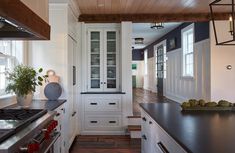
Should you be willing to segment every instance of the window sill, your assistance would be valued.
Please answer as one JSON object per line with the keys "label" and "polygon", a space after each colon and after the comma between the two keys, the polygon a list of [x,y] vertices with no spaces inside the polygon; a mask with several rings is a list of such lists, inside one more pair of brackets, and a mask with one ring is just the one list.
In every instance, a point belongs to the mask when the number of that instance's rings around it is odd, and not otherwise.
{"label": "window sill", "polygon": [[12,98],[16,95],[14,94],[8,94],[0,96],[0,100],[2,100]]}

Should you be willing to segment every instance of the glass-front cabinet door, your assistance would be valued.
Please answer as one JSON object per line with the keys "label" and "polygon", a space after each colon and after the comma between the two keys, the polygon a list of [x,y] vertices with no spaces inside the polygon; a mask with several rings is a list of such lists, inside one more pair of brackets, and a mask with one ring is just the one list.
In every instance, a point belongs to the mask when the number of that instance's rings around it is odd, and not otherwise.
{"label": "glass-front cabinet door", "polygon": [[119,34],[118,30],[114,29],[107,29],[109,30],[103,29],[89,29],[88,32],[88,47],[89,51],[88,58],[89,56],[88,65],[88,90],[93,92],[98,91],[118,91],[119,77],[118,68],[119,62],[118,58],[119,48]]}
{"label": "glass-front cabinet door", "polygon": [[89,59],[89,89],[94,90],[101,90],[102,86],[102,66],[101,62],[102,54],[102,48],[101,44],[102,32],[100,31],[89,31],[89,40],[88,44],[89,48],[89,55],[88,53]]}
{"label": "glass-front cabinet door", "polygon": [[118,71],[117,73],[118,67],[118,55],[119,51],[118,44],[118,31],[116,30],[105,30],[105,63],[104,71],[105,77],[103,78],[107,79],[105,81],[105,87],[104,85],[105,90],[110,91],[116,91],[118,88]]}

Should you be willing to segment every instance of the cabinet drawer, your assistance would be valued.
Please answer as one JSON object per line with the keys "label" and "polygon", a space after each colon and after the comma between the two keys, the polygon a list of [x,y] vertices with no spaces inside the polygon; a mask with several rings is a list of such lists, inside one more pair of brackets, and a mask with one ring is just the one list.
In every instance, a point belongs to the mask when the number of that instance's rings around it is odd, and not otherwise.
{"label": "cabinet drawer", "polygon": [[167,150],[165,152],[167,152],[167,151],[171,153],[186,153],[186,151],[172,138],[156,123],[155,122],[155,126],[156,134],[154,146],[157,147],[155,148],[162,151],[160,152],[164,152],[163,150]]}
{"label": "cabinet drawer", "polygon": [[112,130],[119,130],[121,126],[121,115],[106,115],[108,116],[102,115],[86,115],[85,118],[85,129],[88,130],[94,130],[98,131],[97,130],[101,131]]}
{"label": "cabinet drawer", "polygon": [[103,111],[101,112],[110,111],[121,111],[121,98],[117,97],[118,98],[87,98],[85,105],[85,111]]}

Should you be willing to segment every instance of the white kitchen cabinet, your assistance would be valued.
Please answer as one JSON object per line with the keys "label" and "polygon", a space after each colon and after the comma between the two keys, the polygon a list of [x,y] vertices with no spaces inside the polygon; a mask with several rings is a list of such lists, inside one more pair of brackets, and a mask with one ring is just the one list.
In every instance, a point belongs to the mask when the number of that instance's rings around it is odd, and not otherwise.
{"label": "white kitchen cabinet", "polygon": [[186,153],[186,151],[171,137],[163,130],[165,129],[163,129],[142,109],[141,112],[142,121],[141,126],[141,132],[142,136],[141,145],[141,153]]}
{"label": "white kitchen cabinet", "polygon": [[87,30],[87,37],[88,61],[87,66],[88,64],[88,91],[102,91],[118,91],[120,90],[119,85],[119,50],[120,46],[119,39],[119,28],[105,27],[88,27]]}
{"label": "white kitchen cabinet", "polygon": [[64,146],[65,140],[64,138],[65,134],[65,126],[64,121],[65,117],[64,115],[65,111],[65,107],[63,103],[62,105],[55,110],[53,111],[56,111],[56,115],[54,119],[58,121],[58,125],[56,129],[57,131],[61,133],[61,135],[57,140],[54,145],[54,153],[65,153],[65,144]]}
{"label": "white kitchen cabinet", "polygon": [[96,135],[102,134],[103,135],[123,134],[125,133],[125,129],[123,125],[123,103],[122,99],[123,95],[121,94],[86,94],[82,95],[82,107],[80,110],[82,114],[81,129],[81,134]]}

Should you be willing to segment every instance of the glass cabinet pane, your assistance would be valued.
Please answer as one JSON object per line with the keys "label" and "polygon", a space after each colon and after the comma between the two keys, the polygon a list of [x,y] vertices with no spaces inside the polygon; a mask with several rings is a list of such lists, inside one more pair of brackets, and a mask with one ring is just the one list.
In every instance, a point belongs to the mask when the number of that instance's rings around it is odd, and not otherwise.
{"label": "glass cabinet pane", "polygon": [[115,89],[116,87],[116,78],[117,80],[116,75],[117,71],[116,54],[116,48],[117,50],[116,44],[117,46],[116,37],[116,31],[108,31],[107,34],[107,47],[106,45],[107,49],[107,73],[106,71],[107,75],[107,88],[110,89]]}
{"label": "glass cabinet pane", "polygon": [[91,69],[90,67],[91,72],[89,73],[91,73],[90,77],[91,83],[91,88],[100,88],[100,80],[101,82],[100,77],[101,77],[100,72],[100,32],[91,32],[90,35],[90,52],[91,50],[90,59],[90,63]]}

